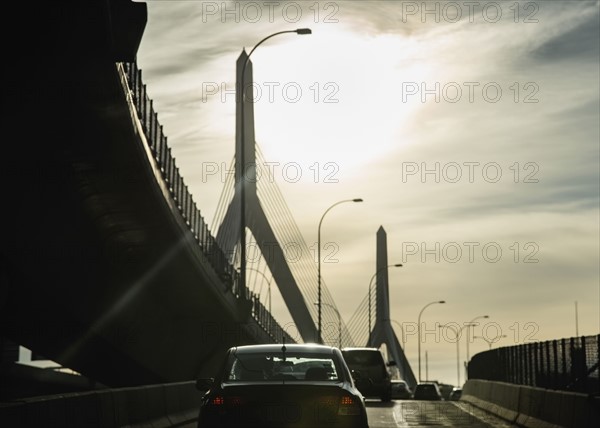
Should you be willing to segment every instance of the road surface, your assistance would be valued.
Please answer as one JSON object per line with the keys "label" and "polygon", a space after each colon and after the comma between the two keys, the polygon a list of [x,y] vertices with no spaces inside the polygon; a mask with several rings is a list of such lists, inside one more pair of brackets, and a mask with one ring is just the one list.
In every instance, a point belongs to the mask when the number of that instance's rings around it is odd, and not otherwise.
{"label": "road surface", "polygon": [[[366,403],[370,428],[390,428],[413,427],[431,428],[440,427],[489,428],[516,428],[516,426],[481,410],[463,401],[445,401],[439,402],[408,400],[395,400],[385,403],[378,400],[372,400],[368,399]],[[197,421],[179,425],[180,428],[197,428]]]}
{"label": "road surface", "polygon": [[481,428],[491,427],[498,428],[513,428],[513,425],[475,407],[466,402],[456,401],[444,401],[438,402],[410,400],[396,400],[386,403],[375,400],[367,400],[367,411],[370,428],[426,427],[458,427]]}

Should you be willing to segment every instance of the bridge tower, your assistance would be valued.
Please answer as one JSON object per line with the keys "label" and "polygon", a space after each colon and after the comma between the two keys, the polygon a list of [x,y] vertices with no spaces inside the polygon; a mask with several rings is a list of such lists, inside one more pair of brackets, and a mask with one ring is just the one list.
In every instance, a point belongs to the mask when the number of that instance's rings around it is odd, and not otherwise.
{"label": "bridge tower", "polygon": [[389,301],[388,268],[387,245],[387,235],[383,227],[380,227],[377,232],[376,249],[376,313],[375,322],[369,335],[368,344],[369,347],[379,347],[385,344],[386,346],[388,360],[394,360],[401,376],[412,390],[416,386],[417,382],[402,348],[391,325]]}
{"label": "bridge tower", "polygon": [[[241,242],[241,184],[245,185],[245,217],[246,229],[252,233],[283,298],[298,331],[305,342],[316,342],[318,332],[302,294],[289,267],[283,250],[265,214],[257,194],[256,155],[254,126],[253,89],[253,73],[252,62],[248,60],[244,77],[242,71],[248,56],[244,49],[238,58],[236,66],[236,122],[235,169],[235,191],[216,236],[217,241],[225,253],[233,256],[235,247]],[[244,141],[242,141],[242,101],[244,105]],[[246,172],[246,178],[242,184],[242,166]],[[240,162],[242,150],[244,154],[244,166]],[[245,90],[245,97],[241,94]]]}

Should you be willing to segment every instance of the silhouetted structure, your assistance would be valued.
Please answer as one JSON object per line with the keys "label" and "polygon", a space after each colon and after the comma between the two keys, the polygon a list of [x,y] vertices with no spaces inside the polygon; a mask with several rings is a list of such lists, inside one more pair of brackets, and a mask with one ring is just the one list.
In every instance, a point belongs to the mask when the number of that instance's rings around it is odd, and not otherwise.
{"label": "silhouetted structure", "polygon": [[[237,184],[242,180],[242,168],[246,169],[247,178],[244,184],[246,188],[245,203],[246,226],[252,233],[265,259],[298,330],[304,341],[313,341],[316,336],[316,328],[304,299],[296,283],[283,250],[270,224],[258,198],[256,173],[250,172],[257,169],[254,125],[253,86],[253,75],[252,62],[248,61],[244,77],[241,72],[248,56],[244,50],[237,61],[237,88],[246,92],[245,98],[238,93],[237,99],[236,158],[235,178],[236,183],[234,196],[228,207],[217,234],[218,243],[233,259],[236,245],[240,245],[241,233],[239,228],[241,208],[241,186]],[[245,128],[244,137],[246,141],[242,141],[240,130],[243,122]],[[241,112],[241,103],[245,103],[244,112],[245,118],[242,123]],[[242,150],[244,151],[244,167],[239,160]]]}
{"label": "silhouetted structure", "polygon": [[0,248],[0,335],[111,387],[189,380],[199,375],[210,376],[221,361],[222,353],[233,344],[280,341],[285,333],[264,310],[251,311],[247,290],[236,288],[235,272],[207,229],[176,166],[138,70],[133,64],[146,21],[146,4],[126,0],[109,0],[100,2],[32,3],[14,2],[6,6],[6,16],[21,20],[34,43],[14,36],[4,52],[14,65],[5,69],[2,124],[4,138],[2,175],[4,208]]}
{"label": "silhouetted structure", "polygon": [[[147,21],[146,4],[124,0],[108,0],[100,2],[80,2],[28,4],[11,3],[6,9],[6,16],[21,18],[36,43],[17,38],[4,49],[14,66],[5,69],[3,130],[6,143],[3,148],[4,217],[0,228],[0,336],[85,375],[69,387],[61,380],[66,392],[101,386],[117,387],[183,381],[213,374],[225,350],[231,346],[257,342],[292,341],[254,294],[238,283],[238,274],[228,257],[240,236],[226,236],[224,232],[236,215],[236,197],[231,204],[231,213],[219,230],[219,239],[214,238],[182,177],[134,59]],[[309,308],[292,275],[274,233],[250,183],[248,195],[248,225],[260,245],[268,245],[269,267],[304,340],[312,341],[317,333]],[[50,390],[26,385],[25,375],[11,363],[0,371],[0,382],[19,396]],[[252,103],[246,106],[246,163],[255,162]],[[339,334],[349,345],[353,338],[343,326]],[[37,379],[48,386],[53,382],[45,374]],[[249,62],[246,84],[253,80]],[[2,346],[13,358],[15,350]],[[236,151],[243,146],[238,134]]]}
{"label": "silhouetted structure", "polygon": [[390,303],[389,296],[388,271],[387,242],[387,235],[382,226],[377,230],[376,289],[376,314],[374,326],[369,336],[369,340],[367,346],[374,347],[380,347],[385,343],[388,355],[388,359],[394,361],[400,373],[401,378],[407,383],[410,388],[414,390],[417,383],[416,379],[391,324],[389,304]]}

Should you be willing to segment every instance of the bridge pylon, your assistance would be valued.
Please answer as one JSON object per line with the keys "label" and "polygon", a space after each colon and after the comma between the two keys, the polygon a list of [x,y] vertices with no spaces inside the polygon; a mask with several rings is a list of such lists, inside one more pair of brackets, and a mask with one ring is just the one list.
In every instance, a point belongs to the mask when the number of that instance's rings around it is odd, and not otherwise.
{"label": "bridge pylon", "polygon": [[[257,192],[257,184],[259,177],[256,173],[256,147],[254,127],[253,90],[253,72],[252,63],[249,59],[245,71],[245,77],[241,74],[248,56],[244,49],[236,62],[236,134],[235,157],[235,186],[234,195],[228,206],[222,222],[219,226],[216,237],[217,241],[226,254],[231,255],[233,264],[236,246],[241,242],[241,186],[245,186],[245,226],[252,234],[263,256],[287,307],[298,331],[305,342],[314,342],[317,338],[317,329],[301,292],[287,262],[284,251],[273,230],[261,205]],[[243,166],[240,161],[243,150]],[[245,132],[241,132],[243,122]],[[242,110],[244,117],[242,122]]]}
{"label": "bridge pylon", "polygon": [[383,227],[380,227],[377,232],[376,251],[376,313],[375,322],[370,333],[367,346],[379,348],[385,343],[386,346],[388,361],[394,361],[401,377],[413,391],[417,383],[416,379],[398,339],[392,327],[391,322],[389,302],[388,266],[387,247],[387,235]]}

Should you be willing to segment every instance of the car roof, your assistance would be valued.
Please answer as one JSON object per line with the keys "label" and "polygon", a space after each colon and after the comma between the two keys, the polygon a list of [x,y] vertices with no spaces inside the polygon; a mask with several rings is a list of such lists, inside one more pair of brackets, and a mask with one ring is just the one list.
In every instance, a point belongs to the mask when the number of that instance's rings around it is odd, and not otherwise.
{"label": "car roof", "polygon": [[432,382],[423,382],[418,384],[417,383],[417,387],[430,387],[439,388],[437,384]]}
{"label": "car roof", "polygon": [[377,348],[371,347],[347,347],[340,349],[344,352],[345,351],[375,351],[379,352],[381,351]]}
{"label": "car roof", "polygon": [[298,352],[296,351],[313,352],[327,354],[334,354],[334,347],[318,344],[309,343],[307,344],[268,344],[244,345],[230,348],[230,350],[238,354],[251,353],[264,352],[268,353],[275,352],[281,352],[284,345],[287,352]]}

